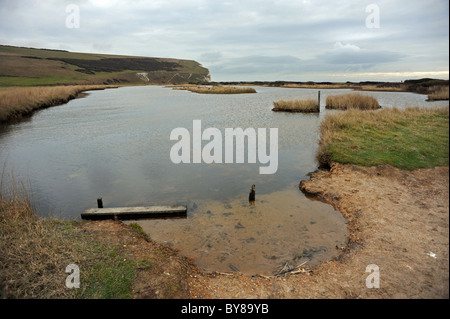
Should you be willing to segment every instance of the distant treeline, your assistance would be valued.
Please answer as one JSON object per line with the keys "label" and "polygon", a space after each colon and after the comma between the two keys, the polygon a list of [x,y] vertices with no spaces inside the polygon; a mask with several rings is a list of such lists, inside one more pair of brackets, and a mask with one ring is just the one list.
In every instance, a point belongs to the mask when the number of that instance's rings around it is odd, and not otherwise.
{"label": "distant treeline", "polygon": [[430,88],[441,86],[449,86],[449,80],[434,79],[428,78],[423,78],[425,79],[409,80],[405,80],[403,84],[407,85],[407,90],[419,93],[426,94],[430,91]]}

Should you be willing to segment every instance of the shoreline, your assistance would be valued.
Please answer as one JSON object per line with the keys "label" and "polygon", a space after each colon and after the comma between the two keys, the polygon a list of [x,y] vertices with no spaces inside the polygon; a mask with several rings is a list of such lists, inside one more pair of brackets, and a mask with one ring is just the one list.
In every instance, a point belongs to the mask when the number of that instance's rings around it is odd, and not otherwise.
{"label": "shoreline", "polygon": [[[154,254],[155,249],[162,249],[170,255],[169,267],[151,282],[165,279],[169,272],[171,280],[180,280],[182,289],[176,293],[182,298],[197,299],[311,299],[349,299],[358,298],[369,299],[378,298],[387,299],[410,298],[414,299],[433,298],[449,298],[449,259],[448,239],[449,233],[449,206],[448,202],[449,186],[449,167],[441,167],[411,170],[404,170],[387,165],[374,167],[365,167],[333,163],[330,170],[319,170],[310,174],[310,179],[300,181],[299,187],[306,195],[331,205],[342,214],[348,223],[348,239],[345,247],[337,247],[339,253],[331,260],[311,268],[304,266],[291,273],[275,277],[237,273],[206,272],[197,267],[192,259],[184,256],[177,250],[162,243],[138,241],[131,245],[128,238],[129,228],[123,223],[115,221],[87,222],[82,229],[96,233],[100,240],[108,242],[118,241],[127,246],[127,250],[137,251],[139,255]],[[138,281],[137,298],[164,298],[160,291],[146,282],[148,274],[144,274]],[[366,281],[369,274],[366,270],[367,265],[377,265],[380,270],[380,288],[367,288]],[[436,258],[429,256],[430,252],[436,254]]]}
{"label": "shoreline", "polygon": [[[0,87],[0,126],[16,123],[25,118],[31,117],[37,111],[51,107],[62,105],[67,103],[72,99],[84,97],[84,92],[92,90],[103,90],[111,88],[117,88],[125,86],[142,86],[153,85],[171,87],[174,89],[179,89],[178,86],[189,87],[184,89],[190,90],[190,85],[172,85],[156,84],[110,85],[106,84],[100,85],[87,85],[82,84],[78,85],[50,85],[48,86]],[[74,92],[68,92],[56,98],[52,97],[45,101],[32,102],[31,105],[26,104],[22,105],[10,106],[6,103],[2,103],[2,93],[11,90],[44,89],[50,89],[52,88],[76,88]],[[293,88],[304,89],[348,89],[356,91],[406,92],[420,94],[426,94],[428,93],[415,91],[410,89],[385,87],[373,87],[373,85],[341,85],[337,83],[323,85],[319,84],[308,85],[295,83],[282,85],[271,83],[263,83],[255,82],[255,84],[243,82],[217,82],[223,84],[233,83],[234,85],[243,86],[255,85],[265,87]],[[279,108],[273,108],[272,111],[277,112],[302,113],[320,113],[313,111],[306,112],[304,111],[295,111]],[[444,101],[449,99],[427,99],[426,102]],[[2,108],[9,110],[2,112]],[[250,93],[248,92],[236,92],[239,93]],[[211,85],[216,82],[212,82],[208,85]],[[207,92],[211,94],[216,92]],[[191,85],[196,87],[198,85]]]}
{"label": "shoreline", "polygon": [[[132,298],[169,299],[342,299],[361,298],[365,299],[380,298],[386,299],[409,298],[449,298],[449,250],[448,246],[449,230],[449,167],[439,167],[407,171],[390,166],[366,167],[333,163],[330,170],[319,170],[310,174],[310,178],[299,182],[299,188],[306,194],[331,205],[341,213],[348,222],[348,241],[344,247],[337,247],[338,253],[335,258],[314,267],[301,266],[293,272],[274,277],[236,273],[207,272],[197,267],[192,259],[166,244],[151,240],[151,235],[136,233],[131,226],[119,221],[89,221],[78,223],[76,229],[92,237],[95,241],[116,248],[128,261],[146,262],[144,266],[139,266],[131,288]],[[380,274],[380,288],[367,288],[366,281],[369,275],[366,271],[367,265],[378,265]]]}
{"label": "shoreline", "polygon": [[[57,86],[35,87],[11,87],[3,88],[0,92],[0,126],[15,123],[24,118],[30,117],[37,111],[56,106],[65,104],[74,99],[83,97],[87,95],[86,91],[100,90],[120,87],[116,85],[72,85],[70,86]],[[13,100],[17,98],[13,95],[23,95],[27,96],[35,94],[34,96],[18,103]],[[54,93],[49,90],[57,90],[62,91]],[[33,92],[33,90],[39,91],[41,92]]]}
{"label": "shoreline", "polygon": [[[374,166],[361,166],[331,163],[330,170],[319,170],[310,174],[309,180],[300,181],[299,188],[304,194],[331,205],[343,215],[347,222],[348,240],[344,247],[336,247],[338,254],[332,260],[311,268],[305,266],[291,273],[276,277],[257,275],[253,276],[236,273],[205,272],[196,267],[192,260],[164,244],[147,240],[130,233],[130,227],[123,223],[112,221],[80,223],[78,227],[96,236],[105,243],[118,245],[130,259],[151,260],[155,269],[140,269],[133,285],[133,298],[214,298],[218,299],[243,298],[448,298],[449,294],[449,251],[448,247],[449,229],[449,167],[440,167],[405,170],[386,165]],[[374,264],[380,267],[381,288],[371,289],[366,287],[367,272],[366,267]],[[162,252],[167,255],[160,259]]]}
{"label": "shoreline", "polygon": [[[448,194],[448,167],[440,167],[410,171],[402,170],[388,165],[376,167],[362,167],[334,163],[330,171],[318,171],[311,174],[311,178],[300,182],[299,187],[306,193],[330,204],[341,212],[348,222],[349,238],[346,247],[339,247],[340,254],[332,260],[294,275],[288,275],[272,279],[235,274],[229,275],[214,274],[210,275],[199,275],[191,281],[191,298],[374,298],[448,298]],[[373,264],[380,266],[380,288],[370,289],[366,287],[366,267]],[[437,257],[426,256],[430,252],[435,253]]]}

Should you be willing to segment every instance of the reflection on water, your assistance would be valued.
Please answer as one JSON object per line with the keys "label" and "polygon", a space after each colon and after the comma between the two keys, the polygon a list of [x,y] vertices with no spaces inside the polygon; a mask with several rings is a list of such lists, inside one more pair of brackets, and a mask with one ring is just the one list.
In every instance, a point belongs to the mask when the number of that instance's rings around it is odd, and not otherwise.
{"label": "reflection on water", "polygon": [[[64,105],[40,111],[28,120],[0,130],[0,163],[7,162],[8,170],[12,167],[18,178],[29,180],[34,192],[33,196],[43,215],[51,214],[64,218],[78,218],[83,210],[95,206],[97,197],[102,197],[105,207],[162,204],[189,204],[188,219],[181,220],[141,221],[142,225],[154,239],[169,242],[194,257],[205,268],[229,271],[229,263],[243,271],[272,272],[277,265],[289,260],[293,265],[309,254],[310,265],[335,255],[335,244],[345,242],[345,224],[339,213],[323,203],[308,200],[298,190],[298,182],[317,167],[315,159],[320,121],[327,112],[324,108],[326,96],[330,94],[344,94],[349,90],[321,90],[322,112],[318,114],[288,114],[271,112],[272,102],[280,99],[317,98],[317,90],[257,87],[258,94],[220,95],[205,95],[159,87],[129,87],[111,90],[94,91],[84,98],[73,100]],[[173,128],[183,127],[192,132],[192,120],[202,120],[202,128],[215,127],[223,132],[225,128],[278,128],[279,153],[277,174],[271,175],[259,175],[260,164],[173,164],[170,159],[170,150],[174,143],[168,139]],[[424,95],[406,93],[366,92],[377,97],[382,107],[431,106],[448,106],[448,101],[427,103]],[[252,184],[256,185],[256,207],[248,207],[248,192]]]}

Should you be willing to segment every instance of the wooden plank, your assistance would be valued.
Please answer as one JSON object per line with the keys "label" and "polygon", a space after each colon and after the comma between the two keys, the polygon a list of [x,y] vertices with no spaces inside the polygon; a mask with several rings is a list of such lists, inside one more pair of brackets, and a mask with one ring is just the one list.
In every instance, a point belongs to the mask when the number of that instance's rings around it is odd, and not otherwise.
{"label": "wooden plank", "polygon": [[152,218],[161,218],[186,217],[187,213],[187,208],[184,204],[179,206],[153,206],[131,207],[102,208],[94,208],[88,209],[81,213],[81,218],[84,219],[94,220],[111,219],[129,219]]}

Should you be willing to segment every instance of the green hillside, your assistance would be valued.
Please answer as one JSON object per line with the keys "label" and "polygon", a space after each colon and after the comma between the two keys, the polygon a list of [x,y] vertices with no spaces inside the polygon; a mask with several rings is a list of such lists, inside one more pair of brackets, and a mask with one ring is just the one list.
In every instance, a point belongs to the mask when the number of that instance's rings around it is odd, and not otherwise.
{"label": "green hillside", "polygon": [[210,81],[209,71],[196,61],[166,58],[141,57],[98,54],[77,53],[60,50],[55,50],[28,48],[0,45],[0,86],[27,86],[50,85],[83,84],[164,84],[201,83]]}

